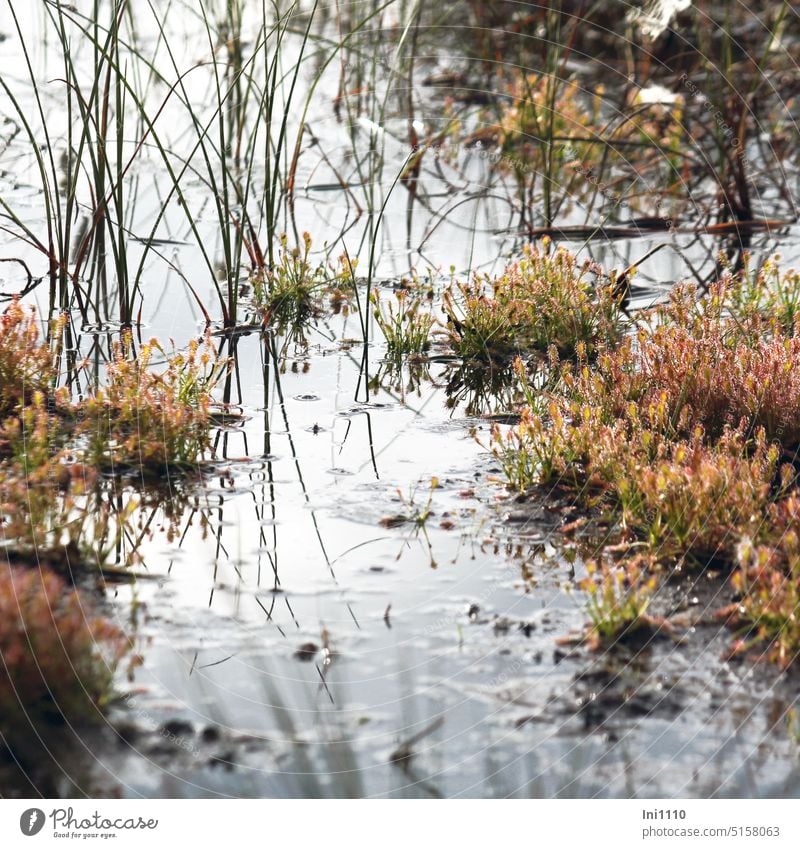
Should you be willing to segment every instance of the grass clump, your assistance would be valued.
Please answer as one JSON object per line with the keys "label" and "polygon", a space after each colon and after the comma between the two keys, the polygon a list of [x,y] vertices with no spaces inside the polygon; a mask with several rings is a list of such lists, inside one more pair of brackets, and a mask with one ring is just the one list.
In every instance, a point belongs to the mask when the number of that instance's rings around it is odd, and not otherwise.
{"label": "grass clump", "polygon": [[563,248],[552,249],[550,241],[546,239],[538,246],[525,246],[522,259],[509,265],[501,275],[493,280],[476,278],[472,284],[459,286],[445,297],[444,308],[449,321],[451,345],[463,359],[502,360],[517,354],[554,348],[561,357],[570,358],[581,348],[591,356],[621,339],[624,323],[612,280],[610,284],[603,284],[601,268],[590,262],[579,263],[575,255]]}
{"label": "grass clump", "polygon": [[76,590],[69,589],[61,578],[45,569],[34,570],[3,566],[0,573],[0,731],[8,744],[17,737],[30,735],[31,727],[98,720],[112,692],[112,681],[115,669],[130,647],[123,633],[102,616],[97,615]]}

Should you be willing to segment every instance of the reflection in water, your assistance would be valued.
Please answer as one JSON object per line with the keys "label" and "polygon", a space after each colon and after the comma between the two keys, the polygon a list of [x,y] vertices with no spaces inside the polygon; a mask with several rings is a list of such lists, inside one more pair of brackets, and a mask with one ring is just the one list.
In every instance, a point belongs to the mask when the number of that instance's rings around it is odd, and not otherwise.
{"label": "reflection in water", "polygon": [[[401,378],[404,384],[418,376],[413,393],[395,392],[397,376],[371,386],[371,404],[352,404],[352,387],[361,362],[346,349],[313,356],[309,371],[282,371],[279,346],[267,332],[230,339],[234,368],[219,394],[244,413],[218,429],[215,455],[202,485],[173,486],[167,500],[142,498],[136,543],[147,579],[106,584],[112,608],[127,628],[134,609],[145,662],[118,684],[124,693],[105,728],[77,732],[76,751],[59,743],[31,766],[8,761],[0,771],[5,792],[27,792],[19,773],[50,795],[134,794],[176,796],[547,796],[793,793],[798,784],[787,720],[796,698],[789,682],[767,679],[764,668],[731,670],[719,659],[728,634],[701,633],[678,651],[663,644],[638,657],[570,655],[556,649],[554,640],[582,622],[581,604],[561,590],[582,564],[563,556],[558,516],[505,499],[493,506],[500,491],[485,482],[488,459],[469,434],[470,422],[447,414],[459,406],[470,416],[513,409],[517,393],[511,368],[481,370],[434,362]],[[110,496],[123,507],[132,493],[116,481]],[[438,477],[438,487],[429,493],[420,483],[420,473]],[[396,524],[381,519],[402,513],[405,520]],[[348,469],[350,475],[329,475],[331,467]],[[425,515],[422,535],[413,517]]]}
{"label": "reflection in water", "polygon": [[447,399],[446,404],[449,409],[457,409],[463,406],[465,413],[470,416],[475,416],[494,413],[507,413],[514,409],[514,403],[518,398],[514,388],[517,383],[516,375],[511,364],[502,365],[490,364],[482,366],[473,362],[467,362],[451,366],[445,373],[447,381],[446,388]]}
{"label": "reflection in water", "polygon": [[376,372],[371,378],[369,386],[371,394],[376,397],[380,395],[382,390],[389,390],[402,403],[412,403],[422,398],[424,385],[433,383],[428,360],[424,357],[417,360],[399,359],[392,358],[383,360],[380,364]]}

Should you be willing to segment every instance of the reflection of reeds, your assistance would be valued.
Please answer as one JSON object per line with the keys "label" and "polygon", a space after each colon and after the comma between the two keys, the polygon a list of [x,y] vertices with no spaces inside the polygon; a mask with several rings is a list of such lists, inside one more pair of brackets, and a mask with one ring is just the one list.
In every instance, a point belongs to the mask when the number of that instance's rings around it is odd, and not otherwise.
{"label": "reflection of reeds", "polygon": [[[470,726],[480,730],[481,746],[477,751],[474,738],[460,728],[464,697],[426,707],[424,696],[403,673],[403,663],[391,670],[402,682],[393,702],[409,705],[408,712],[384,725],[381,714],[375,717],[347,700],[347,676],[331,684],[337,703],[333,706],[318,688],[318,677],[313,666],[299,689],[263,661],[253,665],[269,730],[247,735],[256,747],[260,741],[269,747],[227,774],[222,791],[238,797],[350,798],[375,797],[470,797],[565,798],[663,796],[675,789],[672,774],[659,783],[657,776],[668,758],[673,770],[691,775],[691,763],[664,750],[647,760],[633,756],[637,742],[622,737],[624,728],[643,721],[642,703],[655,713],[664,694],[660,689],[655,703],[633,697],[650,669],[642,659],[626,674],[625,667],[607,659],[587,668],[585,684],[593,696],[580,698],[581,671],[563,693],[568,712],[563,712],[557,697],[536,709],[524,701],[509,704]],[[746,751],[735,733],[709,762],[702,782],[682,791],[704,798],[716,793],[771,797],[790,795],[799,773],[794,765],[777,774],[772,756],[758,759],[755,773],[738,771]],[[222,727],[239,728],[229,701],[216,702],[211,716]],[[586,733],[583,714],[605,697],[606,703],[594,728],[608,733]],[[183,785],[189,793],[206,784],[207,773],[197,769]],[[620,772],[612,781],[602,767],[613,756]],[[507,702],[510,693],[490,683],[489,694]],[[551,728],[556,719],[564,732],[553,735]],[[712,732],[730,736],[724,723]],[[465,774],[465,755],[475,762]],[[605,681],[621,677],[617,687]],[[511,720],[517,729],[508,733]],[[766,744],[759,733],[758,744]]]}

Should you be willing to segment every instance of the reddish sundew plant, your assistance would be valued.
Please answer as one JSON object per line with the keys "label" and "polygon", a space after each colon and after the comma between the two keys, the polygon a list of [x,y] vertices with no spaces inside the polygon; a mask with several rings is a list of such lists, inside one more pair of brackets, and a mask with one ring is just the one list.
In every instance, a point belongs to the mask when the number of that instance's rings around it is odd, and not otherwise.
{"label": "reddish sundew plant", "polygon": [[[13,300],[0,317],[0,416],[5,416],[13,412],[20,406],[30,402],[36,392],[49,392],[54,388],[57,372],[54,356],[49,346],[41,341],[38,317],[33,309]],[[57,327],[55,337],[59,335]]]}
{"label": "reddish sundew plant", "polygon": [[[782,273],[770,262],[755,275],[746,263],[741,275],[727,275],[701,299],[690,287],[677,287],[668,303],[643,317],[636,333],[602,349],[593,359],[581,343],[572,362],[549,357],[555,374],[543,398],[522,410],[520,424],[504,433],[496,426],[491,443],[509,484],[520,492],[537,485],[571,489],[578,502],[598,513],[615,538],[642,546],[655,573],[681,567],[728,566],[742,598],[736,618],[747,623],[748,636],[739,647],[765,644],[768,656],[783,666],[793,662],[800,650],[800,557],[796,529],[800,515],[797,475],[793,462],[800,440],[800,347],[794,303],[800,280],[795,272]],[[618,612],[629,623],[638,617],[609,575],[600,575],[589,588],[591,618],[598,616],[598,598],[606,608],[609,633],[620,628],[614,622]],[[741,539],[754,540],[742,555]],[[596,623],[592,631],[596,640],[602,633]]]}
{"label": "reddish sundew plant", "polygon": [[621,532],[643,539],[663,558],[688,558],[701,564],[720,555],[730,555],[741,534],[757,525],[771,501],[779,451],[759,434],[750,446],[742,430],[727,430],[713,445],[707,444],[700,426],[689,438],[671,440],[648,428],[636,417],[609,425],[598,421],[595,409],[580,407],[578,420],[568,421],[555,405],[548,419],[524,411],[521,424],[503,436],[495,429],[494,449],[509,482],[520,491],[536,484],[570,486],[587,505],[601,506],[607,518],[617,523]]}
{"label": "reddish sundew plant", "polygon": [[[0,318],[0,538],[17,561],[35,554],[60,566],[68,562],[71,568],[90,560],[101,564],[118,543],[134,513],[136,501],[128,497],[122,509],[102,493],[97,470],[137,467],[147,479],[158,481],[168,472],[170,477],[196,466],[210,446],[213,387],[225,368],[209,338],[192,341],[184,351],[167,353],[155,339],[135,350],[129,333],[115,344],[103,378],[89,387],[86,397],[71,401],[66,387],[56,388],[58,373],[50,346],[42,341],[35,313],[14,301]],[[53,329],[54,345],[64,327],[57,322]]]}
{"label": "reddish sundew plant", "polygon": [[[210,339],[192,341],[186,352],[168,355],[155,339],[147,343],[133,357],[129,338],[114,344],[113,357],[106,370],[106,382],[94,390],[80,407],[83,420],[78,432],[88,440],[90,458],[99,465],[129,464],[147,470],[162,470],[169,466],[195,465],[209,446],[212,400],[211,390],[219,375],[221,367]],[[153,368],[152,361],[155,354],[163,355],[166,364],[159,372]]]}
{"label": "reddish sundew plant", "polygon": [[119,628],[97,613],[76,590],[69,589],[57,575],[47,571],[3,566],[0,571],[0,727],[4,735],[12,735],[19,729],[30,731],[30,724],[92,721],[98,719],[112,692],[112,681],[115,669],[131,646]]}
{"label": "reddish sundew plant", "polygon": [[603,281],[601,269],[591,262],[580,263],[573,254],[562,248],[553,249],[549,240],[545,238],[539,246],[525,246],[521,259],[509,265],[501,275],[493,279],[477,278],[469,285],[461,284],[445,296],[444,308],[449,320],[451,346],[461,358],[491,360],[507,358],[519,352],[545,352],[552,347],[563,357],[572,357],[581,346],[591,357],[599,350],[618,341],[622,335],[624,320],[613,285]]}
{"label": "reddish sundew plant", "polygon": [[627,339],[616,350],[603,353],[591,367],[584,359],[574,371],[564,370],[562,387],[580,402],[601,409],[606,420],[612,421],[623,415],[632,403],[643,416],[659,410],[665,430],[681,435],[700,423],[710,437],[718,436],[725,427],[764,428],[768,439],[779,441],[788,448],[800,444],[800,372],[795,366],[800,356],[800,338],[785,335],[781,329],[769,336],[746,339],[733,321],[720,323],[708,320],[697,327],[659,326],[651,331],[642,330],[635,339]]}
{"label": "reddish sundew plant", "polygon": [[16,417],[9,417],[0,430],[0,539],[18,555],[57,550],[77,551],[87,540],[87,531],[90,526],[97,526],[103,510],[91,508],[91,516],[87,497],[98,481],[95,469],[75,460],[72,453],[60,447],[60,420],[47,412],[43,393],[36,391],[30,405],[24,407]]}
{"label": "reddish sundew plant", "polygon": [[738,571],[733,575],[733,583],[741,598],[731,620],[743,628],[744,636],[736,645],[739,650],[766,645],[767,657],[785,669],[800,658],[800,538],[797,533],[800,526],[800,495],[793,493],[770,506],[769,519],[755,534],[743,538],[737,550]]}

